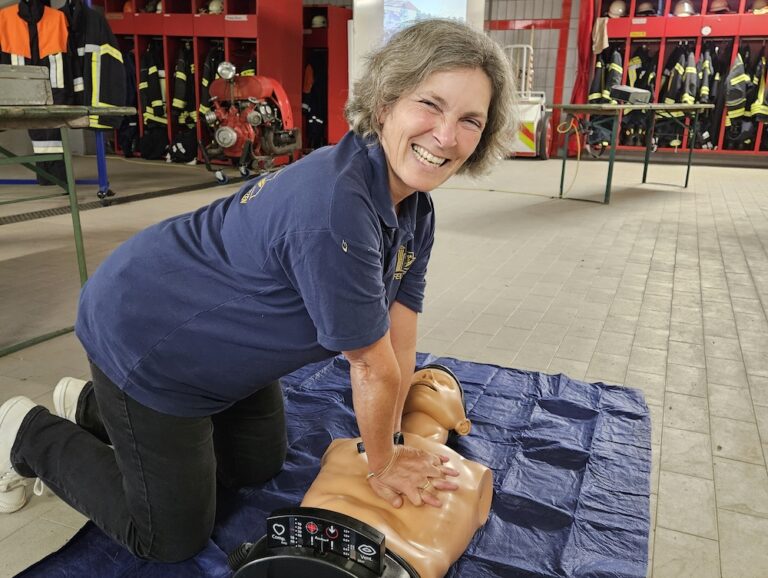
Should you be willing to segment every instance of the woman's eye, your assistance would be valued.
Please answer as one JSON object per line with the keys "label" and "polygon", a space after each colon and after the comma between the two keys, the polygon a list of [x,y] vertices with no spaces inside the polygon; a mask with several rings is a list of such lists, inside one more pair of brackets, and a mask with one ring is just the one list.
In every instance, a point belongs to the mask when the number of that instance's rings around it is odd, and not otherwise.
{"label": "woman's eye", "polygon": [[473,119],[465,119],[465,122],[469,123],[471,125],[475,128],[480,129],[482,129],[482,125],[479,120]]}
{"label": "woman's eye", "polygon": [[431,108],[437,109],[438,108],[436,104],[433,102],[428,100],[422,99],[424,100],[420,100],[420,103],[425,105]]}

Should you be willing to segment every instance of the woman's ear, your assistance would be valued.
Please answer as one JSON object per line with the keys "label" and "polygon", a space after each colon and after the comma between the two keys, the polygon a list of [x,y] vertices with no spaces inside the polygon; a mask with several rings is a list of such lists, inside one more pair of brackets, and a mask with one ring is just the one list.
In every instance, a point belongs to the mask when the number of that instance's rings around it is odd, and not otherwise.
{"label": "woman's ear", "polygon": [[385,105],[377,112],[376,117],[377,122],[380,127],[383,127],[384,123],[386,119],[389,114],[391,108],[389,105]]}

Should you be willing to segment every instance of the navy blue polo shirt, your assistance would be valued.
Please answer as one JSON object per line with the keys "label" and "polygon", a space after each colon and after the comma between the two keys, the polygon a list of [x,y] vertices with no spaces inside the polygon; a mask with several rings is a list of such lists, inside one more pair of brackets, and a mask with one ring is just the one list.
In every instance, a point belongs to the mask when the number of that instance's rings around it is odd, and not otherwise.
{"label": "navy blue polo shirt", "polygon": [[396,214],[390,196],[386,161],[380,145],[348,133],[337,146],[323,148],[275,173],[248,182],[239,192],[194,212],[166,220],[139,233],[116,249],[89,279],[81,293],[76,332],[91,360],[115,383],[138,402],[161,412],[182,416],[210,415],[255,392],[259,387],[306,364],[332,356],[338,352],[369,346],[383,336],[389,327],[389,305],[396,300],[418,313],[422,309],[426,270],[434,236],[434,219],[430,195],[418,192],[404,200]]}

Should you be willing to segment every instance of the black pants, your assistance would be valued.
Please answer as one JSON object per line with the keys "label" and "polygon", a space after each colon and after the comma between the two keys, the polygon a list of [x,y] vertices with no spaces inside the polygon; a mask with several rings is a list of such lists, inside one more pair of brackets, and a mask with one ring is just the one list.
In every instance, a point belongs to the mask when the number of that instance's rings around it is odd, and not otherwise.
{"label": "black pants", "polygon": [[216,506],[216,479],[228,486],[252,485],[273,477],[281,469],[286,453],[286,432],[282,393],[277,381],[224,411],[209,417],[196,418],[178,417],[160,413],[142,405],[126,395],[97,368],[92,365],[93,381],[81,394],[77,411],[77,425],[53,415],[44,407],[37,407],[25,417],[11,452],[13,466],[20,475],[40,477],[58,496],[90,519],[107,534],[141,558],[164,562],[176,562],[192,557],[205,546],[213,529]]}

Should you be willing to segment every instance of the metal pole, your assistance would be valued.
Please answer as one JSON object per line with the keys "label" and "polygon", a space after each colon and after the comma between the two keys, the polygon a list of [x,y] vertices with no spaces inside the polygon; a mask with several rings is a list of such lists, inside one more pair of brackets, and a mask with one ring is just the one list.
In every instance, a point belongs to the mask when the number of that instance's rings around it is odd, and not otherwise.
{"label": "metal pole", "polygon": [[617,138],[618,136],[619,116],[617,112],[613,117],[612,131],[610,147],[611,147],[609,159],[609,165],[606,186],[604,200],[604,204],[610,204],[611,188],[615,158]]}
{"label": "metal pole", "polygon": [[648,129],[646,132],[646,146],[643,171],[642,183],[646,183],[650,156],[652,148],[655,129],[655,124],[656,116],[652,109],[648,111],[650,121],[648,123]]}
{"label": "metal pole", "polygon": [[65,165],[68,198],[69,198],[77,258],[81,285],[85,283],[88,277],[81,228],[77,195],[73,170],[68,131],[67,129],[62,129],[61,134],[63,149],[63,158]]}
{"label": "metal pole", "polygon": [[689,140],[689,150],[686,174],[684,188],[687,188],[689,183],[689,178],[691,167],[693,150],[695,145],[697,132],[698,116],[698,109],[695,109],[693,117],[693,122],[691,132],[691,137]]}
{"label": "metal pole", "polygon": [[95,135],[98,179],[99,191],[106,193],[109,188],[109,182],[107,172],[104,131],[96,130]]}
{"label": "metal pole", "polygon": [[[559,194],[559,198],[563,198],[564,188],[564,182],[566,165],[568,150],[569,134],[570,130],[567,130],[564,134],[564,141],[562,151],[563,162],[562,163],[560,185]],[[578,130],[578,128],[575,129]]]}
{"label": "metal pole", "polygon": [[65,334],[72,332],[75,328],[71,326],[65,328],[44,334],[4,348],[0,350],[0,357],[14,353],[21,350]]}

